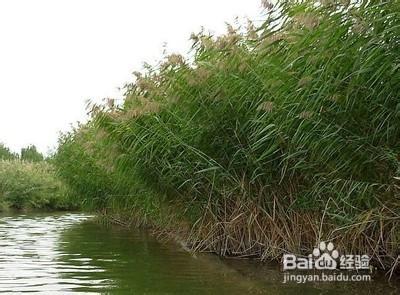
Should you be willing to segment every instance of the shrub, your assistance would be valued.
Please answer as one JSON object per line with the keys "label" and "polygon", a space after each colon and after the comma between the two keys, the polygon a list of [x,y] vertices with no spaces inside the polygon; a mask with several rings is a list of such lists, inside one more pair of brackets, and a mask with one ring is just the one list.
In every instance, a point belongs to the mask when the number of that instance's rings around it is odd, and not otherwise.
{"label": "shrub", "polygon": [[16,160],[8,161],[0,160],[0,202],[3,208],[26,209],[66,209],[77,208],[70,199],[69,192],[67,188],[56,175],[53,167],[46,162],[39,162],[35,163]]}

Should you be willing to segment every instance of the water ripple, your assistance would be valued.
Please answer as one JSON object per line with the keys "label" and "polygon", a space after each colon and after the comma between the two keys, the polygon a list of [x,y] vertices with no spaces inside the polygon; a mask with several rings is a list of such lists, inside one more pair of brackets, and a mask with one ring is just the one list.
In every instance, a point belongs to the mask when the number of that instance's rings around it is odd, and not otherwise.
{"label": "water ripple", "polygon": [[[68,242],[60,241],[61,234],[72,226],[90,218],[87,214],[71,214],[29,217],[25,215],[0,218],[0,293],[17,292],[37,292],[53,294],[65,294],[73,291],[78,294],[80,289],[85,289],[85,294],[92,288],[98,290],[100,286],[110,285],[109,279],[95,279],[91,276],[84,275],[95,272],[104,272],[104,269],[88,264],[93,259],[84,257],[77,253],[64,253],[59,246]],[[75,278],[64,274],[83,274]]]}

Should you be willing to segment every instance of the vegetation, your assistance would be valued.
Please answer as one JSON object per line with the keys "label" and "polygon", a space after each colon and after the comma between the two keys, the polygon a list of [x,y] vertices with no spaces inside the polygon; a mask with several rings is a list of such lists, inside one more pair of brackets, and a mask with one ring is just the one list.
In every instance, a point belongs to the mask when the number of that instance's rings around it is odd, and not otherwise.
{"label": "vegetation", "polygon": [[11,152],[9,148],[4,145],[5,144],[0,143],[0,160],[10,160],[18,158],[18,155],[14,153]]}
{"label": "vegetation", "polygon": [[126,86],[126,96],[122,105],[109,100],[103,105],[90,105],[91,120],[61,137],[59,148],[54,160],[60,174],[89,207],[103,212],[119,222],[144,224],[179,233],[194,250],[214,251],[222,255],[255,256],[264,259],[276,259],[286,252],[308,254],[319,240],[332,240],[344,253],[369,253],[377,267],[394,269],[399,266],[400,235],[400,1],[367,1],[320,1],[286,1],[275,7],[267,6],[266,21],[257,27],[250,22],[246,28],[229,26],[226,35],[216,37],[204,32],[192,36],[193,51],[188,58],[175,54],[167,56],[156,66],[146,66],[144,73],[137,73],[135,82]]}
{"label": "vegetation", "polygon": [[39,161],[39,158],[44,158],[41,154],[37,152],[34,146],[29,147],[25,150],[29,151],[19,159],[19,155],[12,153],[5,145],[0,145],[0,211],[4,211],[10,209],[22,209],[26,210],[33,209],[44,209],[61,210],[74,209],[78,208],[77,203],[72,197],[68,188],[58,177],[54,168],[51,164],[45,161]]}
{"label": "vegetation", "polygon": [[39,152],[37,151],[36,146],[32,145],[29,146],[21,149],[21,152],[20,159],[26,161],[35,162],[39,162],[44,160],[44,156]]}
{"label": "vegetation", "polygon": [[24,161],[35,162],[39,162],[44,160],[45,158],[37,149],[35,145],[30,145],[26,147],[21,148],[20,156],[18,153],[14,153],[6,146],[2,143],[0,143],[0,160],[9,160],[20,159]]}

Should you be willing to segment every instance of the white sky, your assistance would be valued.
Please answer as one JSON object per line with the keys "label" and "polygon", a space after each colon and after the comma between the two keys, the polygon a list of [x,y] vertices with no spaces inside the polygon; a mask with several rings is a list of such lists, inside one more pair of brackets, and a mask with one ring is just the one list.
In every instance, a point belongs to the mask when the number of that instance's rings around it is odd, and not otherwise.
{"label": "white sky", "polygon": [[132,72],[141,69],[143,62],[153,63],[161,57],[163,42],[167,43],[168,52],[188,52],[190,44],[189,39],[191,32],[198,32],[202,26],[214,32],[220,33],[225,31],[225,21],[232,22],[235,16],[260,19],[261,7],[260,0],[167,0],[144,0],[140,1],[113,0],[0,0],[0,140],[16,151],[28,144],[34,144],[44,153],[56,145],[58,132],[68,130],[71,123],[85,120],[85,100],[90,99],[97,101],[105,97],[121,98],[118,88],[133,79]]}

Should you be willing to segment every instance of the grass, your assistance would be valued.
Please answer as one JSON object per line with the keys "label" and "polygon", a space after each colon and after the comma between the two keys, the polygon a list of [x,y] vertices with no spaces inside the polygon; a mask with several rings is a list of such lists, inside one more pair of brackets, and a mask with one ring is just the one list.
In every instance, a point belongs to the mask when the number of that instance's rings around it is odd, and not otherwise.
{"label": "grass", "polygon": [[400,3],[396,1],[343,1],[338,4],[334,1],[286,1],[265,12],[265,22],[257,27],[251,23],[245,26],[228,26],[226,36],[213,36],[205,32],[192,35],[193,50],[187,58],[177,54],[167,56],[156,66],[147,66],[144,72],[135,74],[136,80],[125,87],[126,95],[122,105],[109,100],[103,105],[88,105],[93,119],[60,137],[60,146],[54,161],[61,175],[82,198],[87,206],[135,224],[150,224],[160,229],[179,231],[194,250],[211,251],[224,255],[259,257],[263,259],[278,259],[286,252],[308,254],[320,240],[331,240],[343,252],[355,254],[369,254],[377,267],[392,271],[399,266],[400,214],[399,186],[400,168]]}
{"label": "grass", "polygon": [[10,209],[25,210],[39,209],[54,210],[62,210],[75,209],[78,207],[70,197],[68,188],[63,183],[57,176],[53,167],[48,162],[28,162],[17,160],[0,160],[0,211],[6,211]]}

